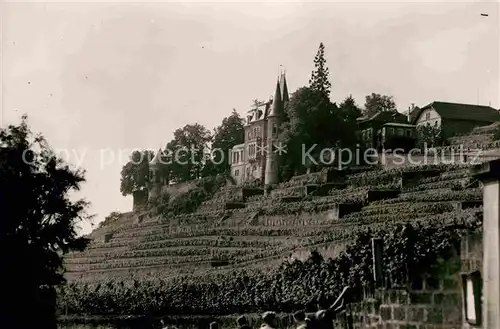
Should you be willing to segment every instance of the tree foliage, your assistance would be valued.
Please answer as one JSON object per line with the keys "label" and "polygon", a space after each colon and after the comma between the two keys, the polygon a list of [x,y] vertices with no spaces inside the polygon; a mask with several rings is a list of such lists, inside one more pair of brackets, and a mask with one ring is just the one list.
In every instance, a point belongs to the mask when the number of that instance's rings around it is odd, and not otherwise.
{"label": "tree foliage", "polygon": [[83,250],[89,241],[85,238],[77,236],[76,227],[79,221],[91,218],[85,212],[88,203],[84,200],[70,201],[69,194],[74,191],[78,191],[84,180],[84,173],[79,170],[73,170],[55,155],[42,136],[33,136],[27,124],[25,115],[19,126],[10,126],[0,131],[0,260],[2,266],[5,284],[0,299],[0,328],[34,328],[38,327],[49,328],[56,328],[55,319],[55,292],[54,287],[64,281],[62,274],[62,255],[72,250]]}
{"label": "tree foliage", "polygon": [[343,146],[352,146],[356,141],[357,119],[362,115],[362,111],[357,105],[352,95],[347,97],[339,104],[338,111],[339,116],[343,119],[344,125],[344,133],[342,142]]}
{"label": "tree foliage", "polygon": [[318,91],[325,94],[328,98],[330,94],[331,84],[328,77],[329,75],[329,71],[327,66],[324,52],[325,48],[324,44],[320,43],[317,53],[314,59],[314,64],[315,68],[311,75],[309,82],[310,88]]}
{"label": "tree foliage", "polygon": [[122,194],[124,196],[132,194],[136,191],[142,190],[146,188],[149,180],[149,163],[152,159],[154,155],[153,151],[147,150],[143,151],[134,151],[130,156],[129,162],[122,167],[121,176],[120,191]]}
{"label": "tree foliage", "polygon": [[213,175],[219,173],[226,173],[230,171],[230,151],[233,146],[240,144],[244,142],[244,121],[234,109],[233,110],[230,116],[223,119],[221,125],[215,128],[214,132],[212,145],[213,157],[212,161],[208,162],[206,165],[205,173]]}
{"label": "tree foliage", "polygon": [[426,145],[428,147],[434,147],[441,146],[445,143],[441,131],[441,127],[438,125],[421,125],[416,128],[418,147],[422,148]]}
{"label": "tree foliage", "polygon": [[287,147],[287,153],[284,160],[284,165],[281,169],[283,179],[304,168],[304,164],[302,160],[303,148],[307,150],[316,144],[315,150],[335,147],[340,141],[344,127],[343,120],[339,117],[336,105],[330,102],[329,98],[322,92],[308,87],[304,87],[297,90],[292,96],[285,109],[288,120],[283,124],[282,131],[283,140]]}
{"label": "tree foliage", "polygon": [[500,139],[500,125],[497,125],[493,131],[493,140],[495,141],[499,141]]}
{"label": "tree foliage", "polygon": [[167,201],[163,200],[163,202],[157,206],[158,212],[162,213],[168,218],[177,215],[191,213],[196,211],[203,201],[210,199],[213,195],[226,185],[226,174],[216,174],[218,175],[204,177],[197,181],[194,188],[187,191],[178,196]]}
{"label": "tree foliage", "polygon": [[131,282],[113,282],[107,285],[93,285],[77,284],[61,293],[60,308],[67,308],[73,315],[88,312],[92,314],[142,314],[149,312],[159,315],[192,315],[257,313],[270,309],[279,312],[291,312],[302,309],[314,296],[321,296],[327,303],[332,303],[347,284],[351,287],[347,303],[363,300],[364,293],[373,291],[374,283],[371,239],[375,237],[383,239],[383,272],[385,287],[403,286],[409,287],[411,283],[429,275],[437,279],[458,271],[460,263],[457,253],[462,236],[481,231],[481,217],[471,213],[460,220],[451,218],[445,223],[437,221],[424,223],[404,224],[383,223],[376,228],[362,230],[352,238],[353,242],[335,258],[326,259],[317,252],[312,252],[310,257],[304,261],[294,260],[285,260],[279,268],[260,270],[233,269],[234,271],[207,272],[200,276],[185,276],[167,280],[156,279]]}
{"label": "tree foliage", "polygon": [[169,159],[167,164],[171,179],[177,182],[182,182],[200,178],[203,173],[203,169],[206,163],[206,152],[208,152],[208,147],[212,137],[209,130],[202,125],[197,123],[190,124],[178,129],[174,133],[174,137],[167,145],[165,153]]}
{"label": "tree foliage", "polygon": [[374,93],[370,94],[372,95],[367,95],[364,107],[364,115],[370,117],[379,112],[387,111],[392,112],[396,112],[397,110],[396,105],[392,96],[383,95]]}
{"label": "tree foliage", "polygon": [[103,221],[99,223],[99,228],[101,228],[109,225],[115,222],[120,219],[122,215],[121,213],[117,211],[114,211],[109,214],[109,215],[105,217],[104,221]]}

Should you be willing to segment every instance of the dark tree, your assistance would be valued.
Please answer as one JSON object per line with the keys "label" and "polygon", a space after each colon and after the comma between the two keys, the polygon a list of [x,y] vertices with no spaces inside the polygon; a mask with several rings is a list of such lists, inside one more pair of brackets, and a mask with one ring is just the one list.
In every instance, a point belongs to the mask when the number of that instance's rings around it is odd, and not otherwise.
{"label": "dark tree", "polygon": [[169,172],[170,177],[175,181],[180,182],[196,179],[202,177],[204,167],[206,162],[208,147],[212,139],[211,132],[199,123],[187,125],[174,131],[174,138],[167,145],[165,152],[166,156],[170,158],[168,162]]}
{"label": "dark tree", "polygon": [[233,110],[230,116],[223,119],[221,125],[214,129],[214,134],[212,148],[213,161],[209,161],[205,167],[205,175],[213,175],[219,173],[227,173],[230,169],[230,151],[233,146],[240,144],[244,142],[244,121],[234,109]]}
{"label": "dark tree", "polygon": [[417,146],[422,149],[425,145],[428,147],[434,147],[443,146],[445,141],[442,134],[441,127],[434,125],[422,125],[417,127],[416,134],[417,132],[417,142],[418,140]]}
{"label": "dark tree", "polygon": [[323,93],[329,97],[330,94],[331,84],[328,77],[329,75],[329,71],[326,62],[324,52],[325,47],[324,47],[323,43],[320,43],[319,48],[316,55],[314,60],[314,64],[315,68],[311,75],[309,82],[310,88],[318,91]]}
{"label": "dark tree", "polygon": [[370,94],[372,95],[367,95],[365,104],[364,115],[370,117],[379,112],[387,111],[392,112],[396,112],[397,110],[396,105],[394,101],[392,96],[383,95],[374,93]]}
{"label": "dark tree", "polygon": [[20,126],[10,126],[0,131],[0,259],[4,283],[0,297],[0,328],[56,328],[55,309],[56,297],[55,286],[64,282],[62,264],[62,255],[72,250],[83,250],[89,241],[85,238],[77,236],[76,226],[80,221],[91,218],[85,211],[88,204],[85,200],[74,201],[70,200],[69,194],[80,189],[80,184],[84,182],[84,173],[79,170],[73,170],[54,154],[42,136],[33,136],[28,127],[25,115]]}
{"label": "dark tree", "polygon": [[104,221],[100,222],[98,227],[101,228],[109,225],[117,221],[121,218],[122,214],[121,213],[117,211],[114,211],[109,214],[109,215],[105,217]]}
{"label": "dark tree", "polygon": [[284,180],[294,173],[299,173],[310,165],[307,163],[303,163],[303,150],[309,150],[312,146],[315,149],[309,154],[314,154],[314,158],[317,158],[322,149],[336,147],[341,140],[344,127],[343,121],[338,115],[337,106],[330,102],[329,98],[323,93],[317,90],[308,87],[304,87],[297,90],[292,96],[286,107],[286,111],[288,119],[282,126],[282,137],[287,146],[287,152],[284,156],[283,168],[280,168],[281,172],[281,179]]}
{"label": "dark tree", "polygon": [[357,105],[351,94],[350,96],[346,97],[343,102],[339,104],[338,110],[339,116],[343,119],[344,123],[344,133],[342,136],[342,142],[343,146],[351,146],[356,143],[356,138],[355,134],[357,129],[357,119],[362,115],[361,109]]}
{"label": "dark tree", "polygon": [[133,194],[134,192],[142,190],[146,188],[149,180],[149,163],[152,159],[154,155],[152,151],[147,150],[143,151],[135,151],[131,154],[129,162],[123,166],[121,173],[121,178],[120,191],[124,196]]}

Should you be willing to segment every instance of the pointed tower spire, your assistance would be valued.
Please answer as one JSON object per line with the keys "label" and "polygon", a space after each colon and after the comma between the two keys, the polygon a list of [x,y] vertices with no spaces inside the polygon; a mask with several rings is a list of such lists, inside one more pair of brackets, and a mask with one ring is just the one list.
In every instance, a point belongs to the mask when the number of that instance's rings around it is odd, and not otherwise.
{"label": "pointed tower spire", "polygon": [[152,160],[149,163],[150,166],[157,166],[160,162],[161,164],[161,157],[163,156],[163,152],[161,148],[159,148]]}
{"label": "pointed tower spire", "polygon": [[289,97],[287,85],[286,80],[286,70],[284,70],[280,78],[280,87],[282,95],[281,98],[283,102],[287,102],[289,101]]}
{"label": "pointed tower spire", "polygon": [[276,88],[272,104],[272,107],[270,112],[268,116],[280,116],[282,112],[281,110],[282,106],[282,102],[280,85],[280,81],[279,76],[277,80]]}

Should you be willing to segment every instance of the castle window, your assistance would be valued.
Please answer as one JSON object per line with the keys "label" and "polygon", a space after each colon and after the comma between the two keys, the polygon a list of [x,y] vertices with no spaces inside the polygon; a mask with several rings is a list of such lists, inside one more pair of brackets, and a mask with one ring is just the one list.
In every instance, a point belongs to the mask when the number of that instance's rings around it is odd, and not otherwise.
{"label": "castle window", "polygon": [[251,130],[248,131],[248,136],[247,137],[249,141],[251,138]]}
{"label": "castle window", "polygon": [[278,132],[278,128],[276,123],[273,124],[273,128],[272,132],[273,136],[276,136]]}
{"label": "castle window", "polygon": [[399,128],[397,130],[397,135],[399,136],[403,136],[403,129]]}
{"label": "castle window", "polygon": [[430,120],[430,112],[427,112],[426,115],[425,120],[428,121]]}
{"label": "castle window", "polygon": [[257,127],[256,130],[256,137],[260,137],[260,127]]}
{"label": "castle window", "polygon": [[255,156],[256,151],[256,147],[255,144],[252,144],[248,146],[248,154],[249,158],[254,158]]}
{"label": "castle window", "polygon": [[234,176],[235,174],[235,176],[239,176],[239,170],[235,170]]}
{"label": "castle window", "polygon": [[409,137],[411,136],[411,130],[407,129],[409,130],[406,130],[406,136]]}

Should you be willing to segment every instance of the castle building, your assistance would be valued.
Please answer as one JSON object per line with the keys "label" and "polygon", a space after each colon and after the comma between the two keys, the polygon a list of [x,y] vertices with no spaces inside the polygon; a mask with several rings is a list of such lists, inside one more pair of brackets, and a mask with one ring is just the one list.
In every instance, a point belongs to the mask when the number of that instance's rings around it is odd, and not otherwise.
{"label": "castle building", "polygon": [[163,150],[159,149],[153,158],[149,163],[149,181],[148,188],[149,192],[148,199],[151,200],[155,199],[159,197],[161,193],[162,186],[169,182],[161,175],[160,165],[164,156]]}
{"label": "castle building", "polygon": [[232,148],[230,153],[231,169],[231,175],[239,186],[245,182],[258,180],[266,185],[278,183],[278,170],[280,163],[280,152],[275,148],[280,146],[280,126],[283,121],[284,115],[285,105],[289,100],[289,95],[284,72],[278,79],[275,90],[274,97],[266,102],[262,102],[258,104],[248,112],[245,128],[245,140],[243,144],[236,145]]}

